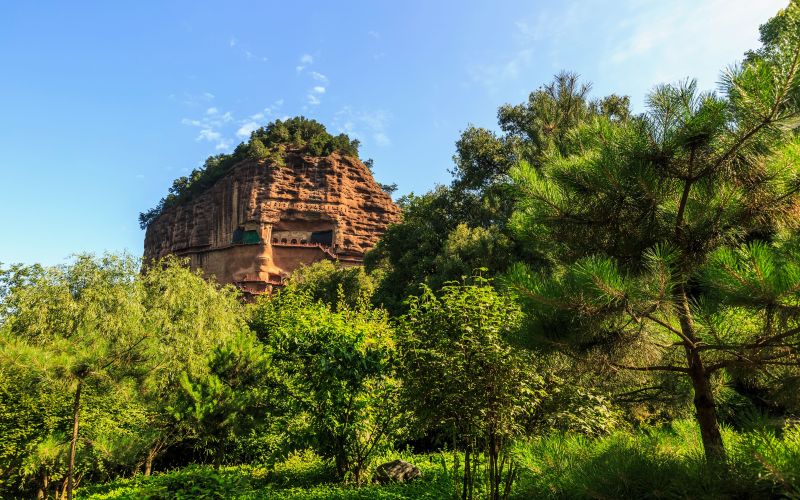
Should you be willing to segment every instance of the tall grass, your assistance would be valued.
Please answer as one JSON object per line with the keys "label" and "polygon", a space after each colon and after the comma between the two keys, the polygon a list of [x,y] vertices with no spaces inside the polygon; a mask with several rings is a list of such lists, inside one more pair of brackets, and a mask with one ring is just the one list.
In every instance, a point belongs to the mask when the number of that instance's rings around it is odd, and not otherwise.
{"label": "tall grass", "polygon": [[523,471],[514,491],[518,498],[758,498],[800,498],[800,427],[787,428],[780,437],[771,431],[737,433],[725,428],[723,435],[729,454],[728,467],[710,466],[705,462],[699,431],[693,422],[680,421],[668,426],[643,430],[636,433],[618,432],[600,439],[588,439],[579,435],[552,435],[517,444],[515,454]]}
{"label": "tall grass", "polygon": [[[590,438],[577,434],[554,434],[517,443],[512,453],[522,472],[511,493],[517,499],[555,499],[680,498],[703,499],[739,498],[800,498],[800,426],[790,426],[779,432],[762,430],[737,433],[729,429],[722,429],[729,456],[727,468],[711,467],[705,462],[698,428],[692,421],[676,421],[672,425],[633,431],[620,431],[602,438]],[[296,454],[273,466],[242,465],[215,470],[209,466],[191,466],[145,478],[121,479],[108,484],[88,486],[79,490],[78,498],[109,499],[135,498],[348,499],[453,498],[455,478],[452,474],[452,452],[415,455],[408,452],[394,452],[377,458],[375,463],[401,458],[420,467],[424,477],[409,484],[352,486],[335,483],[331,465],[310,452]]]}

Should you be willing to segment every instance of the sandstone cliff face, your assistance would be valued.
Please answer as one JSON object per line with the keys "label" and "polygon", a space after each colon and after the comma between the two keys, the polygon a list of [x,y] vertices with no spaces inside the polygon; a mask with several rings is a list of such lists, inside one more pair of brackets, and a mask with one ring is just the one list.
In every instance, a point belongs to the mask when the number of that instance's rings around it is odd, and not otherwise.
{"label": "sandstone cliff face", "polygon": [[360,264],[366,251],[371,248],[389,225],[399,219],[400,210],[380,188],[365,165],[355,158],[335,153],[325,157],[311,157],[289,152],[283,165],[262,161],[245,161],[236,166],[207,190],[180,205],[168,208],[150,224],[146,232],[144,254],[145,262],[172,254],[190,258],[190,264],[224,284],[233,283],[249,293],[266,293],[302,264],[309,264],[322,259],[334,259],[350,265]]}

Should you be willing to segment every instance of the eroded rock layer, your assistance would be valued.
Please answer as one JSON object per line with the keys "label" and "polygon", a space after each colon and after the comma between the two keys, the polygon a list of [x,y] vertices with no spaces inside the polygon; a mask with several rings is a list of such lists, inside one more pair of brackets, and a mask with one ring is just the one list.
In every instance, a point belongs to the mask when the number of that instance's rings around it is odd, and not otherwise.
{"label": "eroded rock layer", "polygon": [[180,204],[166,209],[147,228],[143,255],[147,262],[172,254],[189,258],[192,267],[202,269],[206,276],[214,277],[222,284],[234,283],[248,293],[263,293],[278,285],[297,267],[325,259],[338,260],[345,264],[356,265],[361,263],[365,252],[373,246],[389,224],[398,221],[400,210],[374,180],[368,168],[356,158],[335,153],[326,157],[311,157],[289,152],[282,166],[268,161],[246,161],[239,164],[207,190]]}

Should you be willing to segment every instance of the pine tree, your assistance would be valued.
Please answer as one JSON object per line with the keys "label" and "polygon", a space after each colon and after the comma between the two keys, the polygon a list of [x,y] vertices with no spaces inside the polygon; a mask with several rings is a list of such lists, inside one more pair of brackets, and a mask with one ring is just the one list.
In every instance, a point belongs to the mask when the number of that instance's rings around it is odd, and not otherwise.
{"label": "pine tree", "polygon": [[761,28],[762,49],[748,53],[743,63],[723,74],[720,94],[699,92],[694,81],[656,87],[649,96],[647,113],[625,121],[601,116],[571,133],[561,151],[552,151],[539,168],[521,164],[513,174],[520,192],[520,205],[512,220],[517,236],[549,257],[554,266],[545,276],[520,267],[510,276],[520,297],[527,301],[535,321],[533,331],[553,345],[610,367],[645,372],[668,372],[689,378],[694,392],[694,406],[707,458],[716,463],[726,459],[716,412],[713,383],[719,372],[745,366],[753,371],[773,364],[797,365],[800,319],[796,310],[800,280],[791,246],[781,242],[794,234],[800,187],[800,145],[795,132],[800,121],[800,2],[796,1]]}

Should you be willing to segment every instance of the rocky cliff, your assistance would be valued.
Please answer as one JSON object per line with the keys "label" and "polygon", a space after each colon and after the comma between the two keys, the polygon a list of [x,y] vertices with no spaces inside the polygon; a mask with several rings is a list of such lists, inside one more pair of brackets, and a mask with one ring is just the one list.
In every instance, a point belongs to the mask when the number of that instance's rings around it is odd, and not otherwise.
{"label": "rocky cliff", "polygon": [[233,283],[248,293],[263,293],[278,285],[298,266],[324,259],[333,259],[349,265],[360,264],[366,251],[375,244],[388,225],[398,220],[400,210],[374,180],[368,168],[357,158],[337,153],[322,157],[307,156],[297,151],[288,151],[280,162],[269,160],[241,162],[206,190],[179,204],[165,209],[147,228],[144,252],[146,262],[172,254],[189,258],[191,266],[224,284]]}

